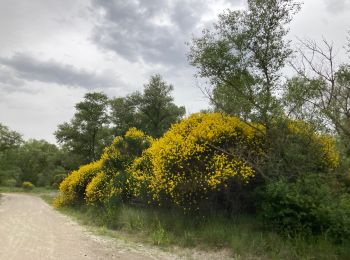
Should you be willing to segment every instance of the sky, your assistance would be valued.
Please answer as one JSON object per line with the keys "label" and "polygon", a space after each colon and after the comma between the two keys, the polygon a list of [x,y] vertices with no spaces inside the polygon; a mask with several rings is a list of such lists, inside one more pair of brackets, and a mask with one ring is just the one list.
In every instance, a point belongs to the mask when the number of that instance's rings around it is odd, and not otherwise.
{"label": "sky", "polygon": [[[194,113],[209,106],[208,102],[199,89],[199,81],[194,77],[195,71],[187,62],[188,44],[192,37],[201,35],[201,31],[217,21],[217,15],[228,9],[241,9],[246,7],[245,0],[58,0],[0,0],[0,122],[23,134],[24,138],[44,139],[50,142],[55,142],[54,132],[59,124],[70,120],[74,114],[74,105],[82,99],[85,93],[93,91],[103,91],[110,97],[123,96],[142,89],[152,75],[161,74],[165,80],[174,86],[173,96],[176,104],[186,107],[188,113]],[[294,41],[298,38],[320,40],[324,38],[333,42],[337,49],[339,62],[344,62],[345,56],[344,46],[350,29],[350,0],[305,0],[301,11],[295,17],[290,26],[291,31],[288,37]]]}

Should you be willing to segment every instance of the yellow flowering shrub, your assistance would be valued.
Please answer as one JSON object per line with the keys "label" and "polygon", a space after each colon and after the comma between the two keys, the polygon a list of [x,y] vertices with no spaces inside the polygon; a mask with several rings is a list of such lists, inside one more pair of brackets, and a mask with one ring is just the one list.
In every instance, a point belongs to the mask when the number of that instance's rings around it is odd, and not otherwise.
{"label": "yellow flowering shrub", "polygon": [[106,192],[109,187],[109,180],[107,177],[105,172],[102,171],[96,175],[87,186],[86,189],[85,199],[88,204],[101,204],[107,196]]}
{"label": "yellow flowering shrub", "polygon": [[141,131],[134,128],[130,128],[123,137],[116,137],[111,145],[105,148],[101,157],[103,162],[103,171],[94,177],[87,187],[86,190],[86,201],[91,204],[97,205],[98,204],[102,204],[121,201],[128,201],[133,195],[133,188],[135,185],[135,181],[132,177],[126,170],[135,158],[141,155],[143,150],[147,148],[152,141],[152,138],[146,135]]}
{"label": "yellow flowering shrub", "polygon": [[246,183],[255,176],[255,169],[245,160],[248,156],[257,158],[264,153],[264,128],[258,125],[249,125],[243,122],[238,118],[217,113],[207,114],[197,113],[172,126],[170,130],[161,138],[153,142],[150,148],[145,151],[142,157],[135,160],[129,171],[138,182],[135,195],[140,195],[141,190],[147,190],[152,200],[159,202],[166,201],[189,208],[195,207],[201,200],[205,200],[209,193],[213,191],[224,190],[233,179],[239,182]]}
{"label": "yellow flowering shrub", "polygon": [[318,133],[313,127],[313,126],[304,121],[298,120],[293,121],[289,121],[288,128],[292,135],[294,135],[300,139],[302,138],[305,144],[309,149],[309,153],[312,153],[312,158],[316,166],[318,166],[320,170],[324,170],[335,169],[339,164],[339,153],[336,147],[335,141],[333,137],[325,134]]}
{"label": "yellow flowering shrub", "polygon": [[133,158],[140,156],[143,150],[149,147],[150,143],[152,142],[152,138],[146,135],[141,131],[135,128],[130,128],[123,137],[119,136],[114,139],[112,144],[105,148],[101,158],[104,162],[104,169],[108,171],[118,171],[126,169],[130,163],[135,159]]}
{"label": "yellow flowering shrub", "polygon": [[102,170],[103,160],[99,160],[86,165],[82,166],[77,170],[70,173],[61,183],[59,189],[60,192],[57,198],[55,199],[54,204],[57,208],[63,205],[68,205],[78,203],[83,201],[85,196],[85,190],[87,186],[94,177]]}

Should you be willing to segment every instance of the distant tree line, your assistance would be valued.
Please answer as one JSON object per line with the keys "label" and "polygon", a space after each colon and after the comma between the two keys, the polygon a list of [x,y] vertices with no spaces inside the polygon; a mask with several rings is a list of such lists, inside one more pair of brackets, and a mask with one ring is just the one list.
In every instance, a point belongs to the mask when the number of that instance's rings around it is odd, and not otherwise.
{"label": "distant tree line", "polygon": [[82,164],[91,162],[99,158],[105,147],[111,144],[112,140],[118,135],[123,135],[131,126],[141,129],[149,135],[155,137],[159,137],[174,123],[183,117],[185,113],[185,108],[174,105],[172,94],[173,86],[164,81],[160,75],[153,75],[145,86],[143,92],[135,92],[125,97],[108,98],[104,93],[95,92],[86,94],[83,100],[75,105],[76,112],[71,120],[60,125],[55,133],[59,146],[43,140],[34,140],[24,141],[21,135],[0,123],[0,185],[20,185],[27,180],[37,186],[57,186],[64,178],[68,172],[78,168]]}

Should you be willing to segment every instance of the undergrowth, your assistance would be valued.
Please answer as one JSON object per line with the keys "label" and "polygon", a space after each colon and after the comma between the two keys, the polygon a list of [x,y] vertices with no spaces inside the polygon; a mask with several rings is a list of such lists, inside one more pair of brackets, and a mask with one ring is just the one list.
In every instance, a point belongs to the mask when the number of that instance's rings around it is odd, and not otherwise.
{"label": "undergrowth", "polygon": [[88,206],[63,207],[58,210],[64,213],[73,216],[83,224],[96,227],[123,235],[134,241],[148,243],[163,247],[176,246],[188,248],[196,247],[202,250],[213,250],[229,248],[233,257],[240,259],[335,259],[349,259],[350,251],[350,243],[334,244],[328,240],[326,236],[314,236],[307,238],[301,236],[283,237],[262,227],[259,220],[250,215],[244,215],[230,219],[219,215],[204,217],[184,215],[174,210],[153,209],[136,206],[124,205],[117,208],[111,208],[107,209]]}

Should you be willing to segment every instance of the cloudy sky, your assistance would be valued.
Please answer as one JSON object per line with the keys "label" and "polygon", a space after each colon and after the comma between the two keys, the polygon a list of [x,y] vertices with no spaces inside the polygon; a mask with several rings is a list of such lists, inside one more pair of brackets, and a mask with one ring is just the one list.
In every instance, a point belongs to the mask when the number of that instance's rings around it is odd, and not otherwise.
{"label": "cloudy sky", "polygon": [[[188,113],[196,112],[209,105],[197,87],[198,83],[193,76],[195,72],[187,63],[186,55],[188,48],[185,43],[189,41],[192,35],[199,35],[202,29],[207,27],[215,21],[219,13],[228,8],[236,9],[245,7],[244,0],[66,0],[0,0],[0,122],[23,134],[26,139],[30,138],[45,139],[54,143],[53,133],[59,123],[70,120],[74,113],[74,104],[80,101],[87,91],[103,91],[110,96],[124,96],[136,90],[140,90],[152,74],[158,73],[175,86],[174,96],[177,104],[186,106]],[[339,61],[343,56],[347,33],[350,29],[350,0],[306,0],[302,10],[295,18],[291,26],[290,39],[298,37],[318,40],[324,37],[332,40],[339,51]]]}

